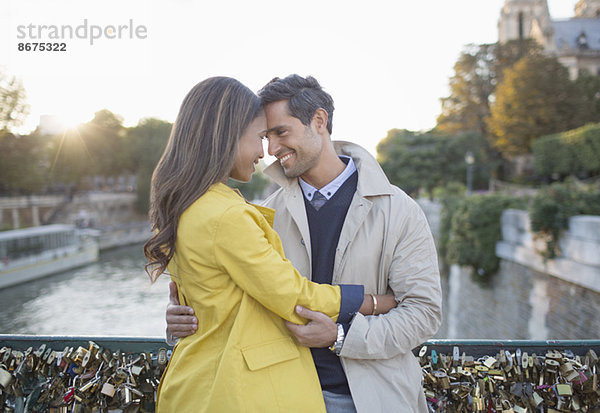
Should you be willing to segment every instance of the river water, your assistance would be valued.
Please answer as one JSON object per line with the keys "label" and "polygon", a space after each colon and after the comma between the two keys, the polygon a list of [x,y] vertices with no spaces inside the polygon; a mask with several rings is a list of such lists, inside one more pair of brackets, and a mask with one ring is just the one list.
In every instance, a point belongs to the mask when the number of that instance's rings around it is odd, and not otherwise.
{"label": "river water", "polygon": [[[20,285],[0,290],[0,334],[81,335],[164,336],[164,313],[168,297],[168,278],[163,276],[152,286],[143,268],[145,262],[140,244],[102,253],[98,262],[84,267]],[[596,339],[600,337],[600,294],[543,274],[536,273],[516,264],[503,263],[500,272],[487,282],[456,266],[443,271],[442,284],[444,299],[444,320],[436,338],[560,339]]]}
{"label": "river water", "polygon": [[160,277],[154,285],[150,285],[149,279],[144,270],[145,261],[141,244],[112,250],[101,254],[99,261],[90,265],[23,284],[0,290],[0,333],[36,334],[41,335],[111,335],[134,336],[164,336],[165,327],[164,314],[168,298],[168,277]]}

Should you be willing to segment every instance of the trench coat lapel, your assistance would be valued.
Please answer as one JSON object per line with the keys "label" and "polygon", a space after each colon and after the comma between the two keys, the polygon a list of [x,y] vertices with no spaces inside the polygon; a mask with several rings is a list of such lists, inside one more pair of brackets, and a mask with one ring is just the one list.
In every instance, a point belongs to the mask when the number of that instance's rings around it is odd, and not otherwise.
{"label": "trench coat lapel", "polygon": [[355,237],[359,229],[363,224],[372,206],[372,202],[368,199],[361,196],[356,192],[349,208],[340,235],[336,251],[335,257],[333,279],[333,283],[337,285],[340,281],[340,278],[346,256],[346,251],[350,243]]}
{"label": "trench coat lapel", "polygon": [[[308,270],[312,269],[312,265],[311,248],[309,227],[306,212],[303,195],[299,185],[291,185],[284,189],[290,192],[290,195],[287,199],[286,207],[304,242],[304,245],[308,259]],[[312,273],[307,275],[309,279],[312,279]],[[284,236],[286,235],[282,234],[280,235]]]}

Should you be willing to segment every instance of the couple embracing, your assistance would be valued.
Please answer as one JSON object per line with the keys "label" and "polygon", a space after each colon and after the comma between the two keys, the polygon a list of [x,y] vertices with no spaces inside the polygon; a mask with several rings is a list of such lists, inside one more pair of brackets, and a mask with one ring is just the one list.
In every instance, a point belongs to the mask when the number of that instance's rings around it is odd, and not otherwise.
{"label": "couple embracing", "polygon": [[[331,141],[333,101],[314,78],[293,75],[274,79],[255,94],[235,79],[220,77],[209,78],[196,85],[184,99],[165,151],[153,174],[150,217],[155,232],[144,248],[148,263],[147,270],[153,282],[163,272],[170,274],[172,295],[167,312],[168,332],[179,338],[158,390],[157,412],[426,412],[421,369],[411,350],[436,333],[441,321],[441,291],[435,246],[425,216],[416,203],[401,190],[390,184],[376,160],[366,150],[355,144]],[[268,140],[268,152],[278,159],[264,171],[281,187],[260,206],[249,203],[240,193],[226,185],[228,178],[248,182],[263,154],[263,138]],[[364,121],[369,121],[367,107]]]}

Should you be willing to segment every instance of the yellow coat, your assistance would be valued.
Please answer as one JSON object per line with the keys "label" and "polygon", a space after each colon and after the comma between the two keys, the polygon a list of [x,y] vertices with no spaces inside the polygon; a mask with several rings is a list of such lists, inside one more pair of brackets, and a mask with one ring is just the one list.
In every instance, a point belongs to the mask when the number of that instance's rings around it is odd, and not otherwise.
{"label": "yellow coat", "polygon": [[323,312],[337,321],[340,305],[340,287],[312,283],[296,271],[285,257],[279,236],[272,228],[273,210],[248,204],[241,196],[222,183],[217,183],[189,207],[180,217],[174,256],[168,267],[172,280],[177,283],[181,304],[193,307],[198,321],[198,332],[178,341],[159,387],[157,409],[158,413],[215,412],[325,412],[320,385],[309,349],[298,345],[285,326],[284,319],[298,324],[307,321],[294,314],[295,305],[300,305]]}

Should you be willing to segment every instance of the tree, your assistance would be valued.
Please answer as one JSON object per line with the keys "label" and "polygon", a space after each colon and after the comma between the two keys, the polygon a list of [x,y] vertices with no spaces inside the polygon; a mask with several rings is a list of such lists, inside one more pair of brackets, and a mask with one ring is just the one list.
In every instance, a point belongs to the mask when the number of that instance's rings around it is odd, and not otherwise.
{"label": "tree", "polygon": [[439,186],[444,186],[451,182],[464,182],[466,175],[465,154],[469,151],[474,153],[476,162],[475,187],[486,187],[490,172],[484,167],[487,163],[485,138],[479,134],[471,133],[456,135],[442,135],[435,132],[418,133],[405,130],[394,129],[389,131],[386,137],[377,145],[378,160],[391,182],[407,191],[418,196],[420,189],[425,189],[431,198],[433,194],[433,189]]}
{"label": "tree", "polygon": [[25,90],[21,82],[14,77],[10,78],[5,74],[0,71],[0,130],[12,130],[13,128],[21,126],[29,111],[29,107],[25,102],[26,97]]}
{"label": "tree", "polygon": [[441,99],[442,107],[442,112],[437,120],[436,130],[445,133],[453,134],[470,131],[486,136],[488,132],[486,121],[490,114],[490,104],[497,84],[502,81],[503,70],[510,67],[522,57],[540,54],[542,49],[534,40],[514,40],[503,44],[499,43],[476,45],[468,45],[459,57],[454,67],[454,74],[449,80],[450,96]]}
{"label": "tree", "polygon": [[98,175],[107,177],[119,175],[126,172],[131,172],[128,146],[125,130],[122,124],[122,117],[104,109],[95,113],[95,117],[89,122],[80,125],[76,128],[67,130],[63,133],[52,137],[53,162],[51,167],[52,179],[57,183],[79,186],[83,178]]}
{"label": "tree", "polygon": [[123,118],[106,109],[104,109],[95,113],[94,119],[80,127],[79,131],[91,158],[91,162],[89,174],[106,176],[116,176],[126,172],[132,172],[129,163],[125,128],[122,124]]}
{"label": "tree", "polygon": [[136,174],[137,180],[137,198],[136,207],[141,212],[147,213],[149,205],[151,177],[154,170],[167,144],[172,128],[172,124],[166,121],[154,118],[146,118],[139,121],[138,125],[127,130],[127,146],[128,158],[130,161],[130,169]]}
{"label": "tree", "polygon": [[539,55],[533,55],[521,59],[511,68],[505,69],[503,82],[498,85],[488,121],[491,134],[491,143],[506,157],[530,153],[532,141],[537,137],[567,130],[581,125],[582,121],[581,105],[582,101],[573,82],[569,78],[567,70],[556,58]]}
{"label": "tree", "polygon": [[39,191],[45,186],[48,163],[46,157],[46,147],[44,138],[35,133],[29,135],[19,136],[13,134],[5,131],[0,131],[0,146],[2,149],[0,152],[0,192],[8,194],[31,194]]}
{"label": "tree", "polygon": [[406,130],[392,129],[387,135],[377,146],[378,160],[390,181],[410,193],[418,194],[420,187],[427,186],[427,182],[436,182],[440,179],[439,169],[433,167],[431,161],[437,150],[436,145],[431,135],[424,135]]}
{"label": "tree", "polygon": [[581,105],[581,109],[584,113],[582,121],[585,123],[595,123],[600,122],[600,77],[586,73],[581,73],[575,81],[575,85],[580,96],[582,97],[583,101]]}
{"label": "tree", "polygon": [[441,99],[442,105],[442,112],[437,120],[437,130],[448,133],[455,133],[463,131],[473,131],[484,134],[486,133],[485,119],[489,113],[489,98],[494,88],[493,55],[492,51],[495,45],[487,45],[469,45],[461,54],[454,67],[455,74],[450,79],[449,85],[451,92],[450,96]]}

